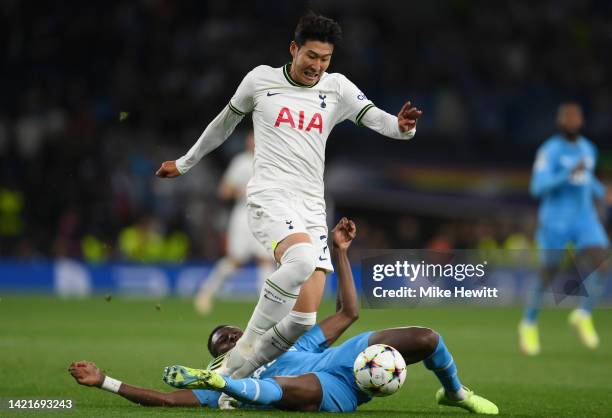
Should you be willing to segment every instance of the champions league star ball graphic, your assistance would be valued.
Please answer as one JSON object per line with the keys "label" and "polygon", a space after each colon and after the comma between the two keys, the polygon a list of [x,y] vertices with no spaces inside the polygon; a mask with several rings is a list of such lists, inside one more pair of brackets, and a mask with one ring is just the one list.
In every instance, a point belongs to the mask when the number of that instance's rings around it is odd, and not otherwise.
{"label": "champions league star ball graphic", "polygon": [[405,381],[406,373],[406,366],[405,361],[400,353],[392,347],[384,344],[376,344],[368,347],[358,355],[355,360],[353,370],[356,383],[359,388],[368,395],[380,397],[391,395],[399,390]]}

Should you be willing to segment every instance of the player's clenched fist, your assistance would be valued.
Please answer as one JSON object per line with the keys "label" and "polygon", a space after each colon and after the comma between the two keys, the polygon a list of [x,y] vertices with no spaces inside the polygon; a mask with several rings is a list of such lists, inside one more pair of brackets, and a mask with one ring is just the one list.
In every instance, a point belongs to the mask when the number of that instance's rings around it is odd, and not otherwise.
{"label": "player's clenched fist", "polygon": [[91,362],[85,361],[79,361],[71,364],[68,370],[78,383],[85,386],[101,386],[105,376],[95,364]]}
{"label": "player's clenched fist", "polygon": [[407,132],[416,127],[417,121],[422,116],[422,111],[417,108],[412,106],[411,102],[406,102],[398,114],[398,122],[399,128],[401,132]]}
{"label": "player's clenched fist", "polygon": [[180,176],[181,173],[177,169],[175,161],[165,161],[155,173],[157,177],[164,178],[172,178]]}
{"label": "player's clenched fist", "polygon": [[357,230],[354,222],[350,220],[345,217],[343,217],[332,231],[332,237],[334,245],[337,248],[344,250],[348,249],[356,235]]}

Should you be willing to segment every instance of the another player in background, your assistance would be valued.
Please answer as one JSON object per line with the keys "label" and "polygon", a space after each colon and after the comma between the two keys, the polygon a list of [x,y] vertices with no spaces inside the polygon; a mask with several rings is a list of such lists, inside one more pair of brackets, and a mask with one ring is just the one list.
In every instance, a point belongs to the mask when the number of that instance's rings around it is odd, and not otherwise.
{"label": "another player in background", "polygon": [[274,255],[279,267],[266,281],[244,335],[228,356],[221,372],[236,377],[248,377],[256,368],[280,356],[303,334],[316,324],[316,315],[324,289],[326,274],[333,271],[327,244],[328,234],[323,180],[326,142],[333,127],[346,119],[393,139],[408,140],[414,136],[421,111],[407,102],[400,110],[397,117],[380,110],[350,81],[343,74],[327,72],[334,49],[342,36],[338,23],[321,15],[309,14],[300,19],[289,47],[292,62],[277,68],[261,64],[246,75],[228,104],[210,124],[187,154],[175,161],[165,161],[155,175],[162,177],[176,177],[186,172],[227,138],[246,114],[251,113],[255,135],[254,173],[246,191],[250,228],[258,240]]}
{"label": "another player in background", "polygon": [[580,307],[571,313],[568,321],[576,328],[583,343],[592,350],[598,346],[599,339],[594,327],[591,314],[595,303],[603,290],[608,255],[609,240],[598,216],[593,200],[605,198],[605,189],[594,173],[597,157],[596,147],[580,133],[583,122],[582,108],[576,103],[569,102],[559,105],[557,121],[561,132],[547,140],[538,150],[534,166],[530,189],[533,195],[542,199],[539,211],[539,222],[536,239],[541,252],[542,271],[540,279],[535,282],[522,320],[519,326],[519,342],[521,350],[528,355],[537,355],[540,351],[537,321],[542,304],[543,292],[552,282],[559,270],[559,266],[568,244],[572,244],[579,254],[576,259],[578,271],[588,277],[583,277],[587,295]]}
{"label": "another player in background", "polygon": [[227,234],[227,255],[217,262],[213,270],[201,287],[195,299],[195,309],[202,314],[208,314],[212,309],[214,297],[227,279],[239,268],[254,258],[257,263],[258,277],[258,289],[262,288],[264,282],[274,270],[274,260],[264,246],[257,241],[251,232],[248,225],[246,201],[246,187],[252,176],[253,168],[254,134],[250,130],[245,139],[245,151],[237,155],[233,158],[224,174],[218,189],[218,196],[225,201],[236,201],[230,216]]}

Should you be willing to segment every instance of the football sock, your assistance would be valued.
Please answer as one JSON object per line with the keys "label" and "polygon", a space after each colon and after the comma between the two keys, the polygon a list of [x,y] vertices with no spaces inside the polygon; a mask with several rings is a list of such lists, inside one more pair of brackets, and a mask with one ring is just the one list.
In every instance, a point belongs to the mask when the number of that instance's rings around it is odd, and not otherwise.
{"label": "football sock", "polygon": [[203,293],[216,294],[225,281],[236,271],[236,267],[228,258],[224,257],[216,263],[208,279],[204,283],[198,292],[201,294]]}
{"label": "football sock", "polygon": [[594,271],[584,282],[587,294],[580,307],[581,310],[587,314],[591,314],[594,307],[597,302],[603,293],[605,286],[605,278],[598,271]]}
{"label": "football sock", "polygon": [[298,243],[287,249],[283,255],[280,267],[265,280],[257,305],[250,319],[244,334],[235,346],[243,353],[248,353],[259,338],[288,314],[292,308],[298,296],[301,285],[311,275],[315,268],[315,258],[313,245],[309,243]]}
{"label": "football sock", "polygon": [[445,344],[443,339],[440,335],[439,338],[438,345],[432,354],[423,361],[426,368],[434,372],[445,390],[446,395],[450,398],[456,400],[464,399],[465,393],[457,374],[457,368],[452,357]]}
{"label": "football sock", "polygon": [[260,366],[275,359],[288,350],[294,344],[297,339],[316,324],[316,312],[302,313],[304,312],[291,311],[287,316],[269,330],[258,340],[251,353],[246,359],[243,366],[231,375],[235,378],[240,378],[248,376]]}
{"label": "football sock", "polygon": [[523,317],[523,321],[534,325],[537,321],[539,313],[541,309],[545,286],[540,278],[536,278],[533,282],[527,298],[527,302]]}
{"label": "football sock", "polygon": [[[243,335],[238,341],[234,349],[229,352],[226,360],[218,372],[223,375],[246,377],[257,367],[251,369],[251,365],[244,360],[250,356],[256,342],[268,331],[281,320],[286,317],[293,307],[297,299],[301,285],[312,273],[315,268],[314,257],[314,249],[311,243],[298,243],[287,249],[283,255],[280,267],[265,280],[258,302]],[[242,367],[251,372],[245,373],[235,373]]]}
{"label": "football sock", "polygon": [[259,380],[250,378],[244,379],[233,379],[229,377],[224,377],[226,385],[222,390],[222,392],[240,401],[247,403],[251,403],[261,405],[269,405],[281,400],[283,393],[282,389],[278,383],[273,379],[269,378]]}

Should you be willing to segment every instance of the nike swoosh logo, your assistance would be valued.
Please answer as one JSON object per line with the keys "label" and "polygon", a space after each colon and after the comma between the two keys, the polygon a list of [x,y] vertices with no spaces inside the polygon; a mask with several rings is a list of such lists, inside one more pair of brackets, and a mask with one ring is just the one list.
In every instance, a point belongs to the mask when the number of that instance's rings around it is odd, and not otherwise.
{"label": "nike swoosh logo", "polygon": [[280,94],[282,93],[273,93],[267,92],[267,95],[268,97]]}
{"label": "nike swoosh logo", "polygon": [[319,260],[322,261],[324,261],[328,259],[326,258],[322,258],[322,256],[319,256]]}

